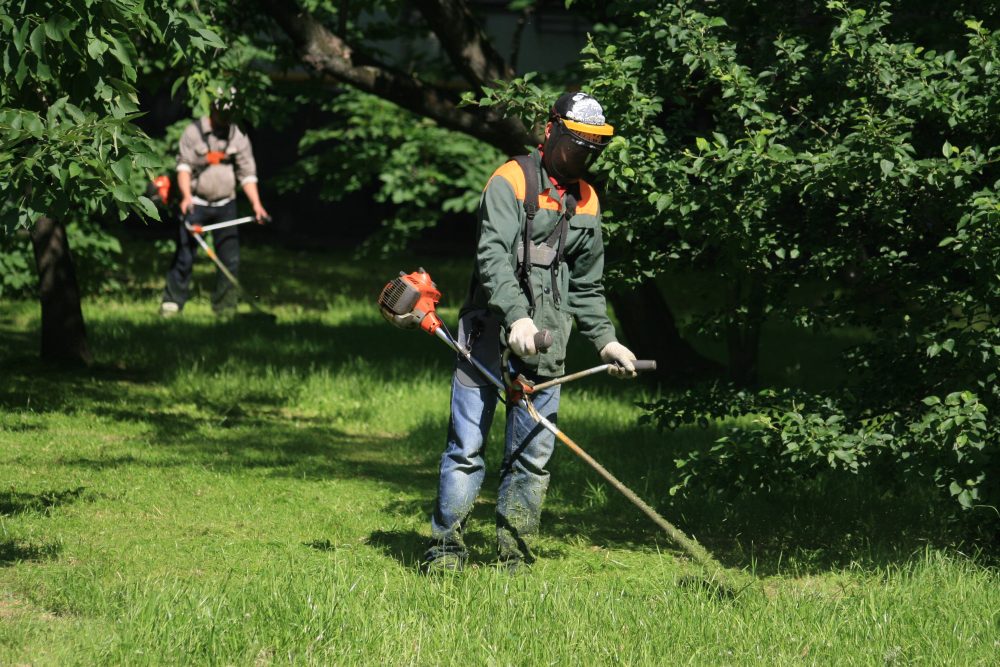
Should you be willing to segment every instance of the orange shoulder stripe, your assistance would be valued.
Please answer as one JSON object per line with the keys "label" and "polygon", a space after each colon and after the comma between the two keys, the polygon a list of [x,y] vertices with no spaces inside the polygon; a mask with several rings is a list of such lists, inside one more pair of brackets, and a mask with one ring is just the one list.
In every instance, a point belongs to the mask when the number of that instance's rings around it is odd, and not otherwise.
{"label": "orange shoulder stripe", "polygon": [[526,185],[523,171],[515,161],[512,160],[507,162],[498,168],[491,177],[487,185],[496,177],[502,177],[511,185],[518,200],[523,202],[525,195]]}
{"label": "orange shoulder stripe", "polygon": [[583,180],[579,181],[581,198],[577,204],[576,213],[581,214],[598,215],[599,211],[599,203],[596,191],[587,183]]}

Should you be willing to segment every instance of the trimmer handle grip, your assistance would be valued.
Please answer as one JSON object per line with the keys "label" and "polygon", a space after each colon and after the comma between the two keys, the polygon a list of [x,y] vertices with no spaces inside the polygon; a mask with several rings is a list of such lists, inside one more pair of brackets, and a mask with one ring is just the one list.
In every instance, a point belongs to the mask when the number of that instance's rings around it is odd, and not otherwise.
{"label": "trimmer handle grip", "polygon": [[633,360],[632,364],[636,372],[649,371],[655,371],[657,368],[657,362],[654,360]]}
{"label": "trimmer handle grip", "polygon": [[553,338],[551,332],[548,330],[542,330],[535,334],[534,339],[535,347],[538,353],[543,353],[549,349],[553,344]]}

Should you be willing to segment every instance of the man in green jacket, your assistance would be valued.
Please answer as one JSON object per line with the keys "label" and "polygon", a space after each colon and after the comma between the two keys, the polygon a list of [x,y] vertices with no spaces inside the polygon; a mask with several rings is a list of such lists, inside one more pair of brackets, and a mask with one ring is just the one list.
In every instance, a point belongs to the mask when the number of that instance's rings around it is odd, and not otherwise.
{"label": "man in green jacket", "polygon": [[[527,156],[507,162],[494,173],[483,192],[480,204],[476,260],[468,295],[460,313],[459,343],[499,376],[502,343],[516,356],[512,370],[536,381],[563,374],[567,342],[574,317],[581,333],[591,341],[605,362],[615,364],[619,377],[634,377],[634,355],[617,341],[608,315],[602,282],[604,256],[599,203],[595,191],[582,177],[613,135],[597,100],[583,92],[560,95],[551,110],[544,144]],[[484,446],[498,400],[496,390],[459,356],[452,386],[451,412],[446,449],[441,459],[439,489],[432,520],[432,539],[423,562],[425,571],[462,569],[467,557],[462,531],[484,478]],[[519,406],[508,406],[505,445],[496,510],[499,561],[511,571],[534,560],[529,545],[536,532],[550,473],[545,468],[554,448],[554,436],[540,426]],[[533,394],[533,403],[539,412],[555,423],[560,393],[559,385]],[[554,344],[546,351],[535,350],[534,335],[541,330],[551,331]]]}

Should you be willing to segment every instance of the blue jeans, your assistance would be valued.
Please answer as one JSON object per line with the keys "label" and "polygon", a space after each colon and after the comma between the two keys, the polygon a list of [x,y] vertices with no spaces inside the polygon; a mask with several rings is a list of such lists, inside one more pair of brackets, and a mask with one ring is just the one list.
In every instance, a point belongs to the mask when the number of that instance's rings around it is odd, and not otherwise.
{"label": "blue jeans", "polygon": [[[446,448],[441,460],[438,496],[431,522],[432,542],[427,558],[448,552],[466,556],[462,535],[465,522],[480,491],[485,474],[485,442],[491,426],[499,396],[496,388],[480,380],[476,386],[463,361],[453,376],[450,418]],[[502,560],[518,558],[531,562],[530,542],[538,531],[541,509],[549,481],[549,474],[545,467],[553,453],[555,437],[534,420],[520,404],[507,407],[504,455],[500,470],[500,479],[496,509],[496,523],[499,555]],[[556,386],[534,394],[532,400],[539,413],[556,423],[561,387]],[[531,379],[538,380],[522,368],[517,370]],[[492,367],[480,354],[476,358]]]}

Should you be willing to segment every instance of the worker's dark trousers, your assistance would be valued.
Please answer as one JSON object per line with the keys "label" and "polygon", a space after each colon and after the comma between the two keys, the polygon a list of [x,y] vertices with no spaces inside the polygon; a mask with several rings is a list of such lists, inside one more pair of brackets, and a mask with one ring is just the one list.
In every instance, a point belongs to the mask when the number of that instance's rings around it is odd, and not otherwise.
{"label": "worker's dark trousers", "polygon": [[[199,247],[195,239],[184,226],[180,223],[175,253],[168,273],[162,301],[177,303],[181,309],[187,300],[195,255]],[[238,226],[211,231],[214,249],[220,260],[234,276],[238,277],[239,263],[239,243]],[[215,207],[193,204],[188,221],[193,225],[207,225],[234,219],[236,215],[236,200],[224,205]],[[222,272],[217,270],[216,285],[212,297],[212,308],[217,313],[224,313],[235,309],[238,298],[238,290],[230,282]]]}

